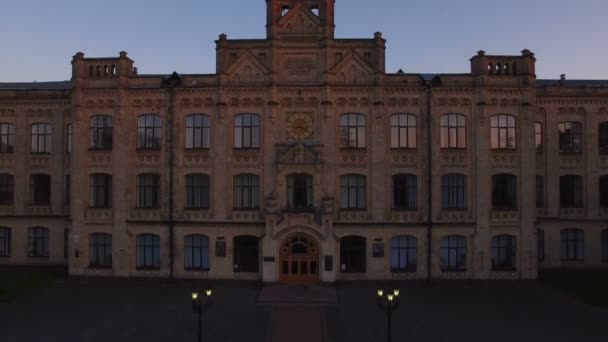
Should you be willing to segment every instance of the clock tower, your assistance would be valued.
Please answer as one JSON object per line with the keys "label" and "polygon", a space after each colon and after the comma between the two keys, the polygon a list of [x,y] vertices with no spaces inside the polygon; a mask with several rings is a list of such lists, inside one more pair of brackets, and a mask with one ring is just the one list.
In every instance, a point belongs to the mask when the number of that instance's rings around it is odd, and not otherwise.
{"label": "clock tower", "polygon": [[335,26],[334,21],[334,12],[335,0],[266,0],[267,4],[267,39],[333,39]]}

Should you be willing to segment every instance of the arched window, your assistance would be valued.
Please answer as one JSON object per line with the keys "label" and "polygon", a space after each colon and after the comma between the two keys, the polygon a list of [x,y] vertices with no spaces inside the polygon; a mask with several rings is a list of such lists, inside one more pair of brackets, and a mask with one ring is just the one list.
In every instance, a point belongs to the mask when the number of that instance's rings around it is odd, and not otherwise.
{"label": "arched window", "polygon": [[441,242],[441,267],[442,271],[461,271],[466,270],[466,240],[465,236],[453,235],[442,237]]}
{"label": "arched window", "polygon": [[492,238],[492,270],[514,270],[516,267],[516,237],[509,235],[499,235]]}
{"label": "arched window", "polygon": [[259,248],[259,239],[254,236],[241,235],[234,237],[233,244],[234,242],[233,264],[234,268],[234,272],[240,272],[255,273],[259,272],[259,263],[260,259]]}
{"label": "arched window", "polygon": [[51,153],[52,141],[52,125],[45,123],[36,123],[31,125],[31,153]]}
{"label": "arched window", "polygon": [[391,116],[391,148],[396,149],[415,149],[417,146],[417,135],[416,126],[417,128],[416,116],[411,114],[396,114]]}
{"label": "arched window", "polygon": [[11,229],[7,227],[0,227],[0,257],[9,257],[11,254]]}
{"label": "arched window", "polygon": [[579,229],[565,229],[561,231],[561,261],[584,261],[584,234],[583,230]]}
{"label": "arched window", "polygon": [[576,175],[566,175],[560,177],[560,204],[561,208],[584,208],[583,197],[583,177]]}
{"label": "arched window", "polygon": [[366,178],[364,175],[350,174],[341,176],[340,184],[341,186],[340,195],[341,209],[366,209]]}
{"label": "arched window", "polygon": [[89,176],[89,206],[93,208],[111,208],[112,204],[112,176],[107,174],[93,174]]}
{"label": "arched window", "polygon": [[236,116],[235,115],[234,128],[234,147],[238,149],[260,149],[260,117],[256,114],[241,114]]}
{"label": "arched window", "polygon": [[184,239],[184,244],[185,248],[184,253],[185,260],[184,261],[184,266],[185,270],[209,271],[209,238],[204,235],[187,235]]}
{"label": "arched window", "polygon": [[340,115],[340,147],[348,149],[362,149],[366,148],[366,118],[363,114],[349,113]]}
{"label": "arched window", "polygon": [[14,143],[15,135],[15,128],[14,124],[8,123],[0,123],[0,154],[10,154],[14,153],[14,149],[15,141]]}
{"label": "arched window", "polygon": [[604,263],[608,262],[608,229],[601,231],[601,235],[602,255],[602,260]]}
{"label": "arched window", "polygon": [[392,177],[393,187],[393,208],[399,210],[415,210],[417,207],[417,176],[408,174],[397,174]]}
{"label": "arched window", "polygon": [[504,210],[517,210],[517,177],[509,174],[498,174],[493,176],[492,177],[492,203],[493,209]]}
{"label": "arched window", "polygon": [[600,203],[600,207],[603,208],[608,208],[608,175],[604,175],[599,178],[599,185]]}
{"label": "arched window", "polygon": [[90,142],[89,149],[107,150],[111,150],[113,143],[113,121],[112,116],[102,115],[91,116],[89,125],[90,127]]}
{"label": "arched window", "polygon": [[313,178],[312,176],[304,174],[292,174],[287,177],[287,193],[288,209],[293,210],[309,210],[314,208]]}
{"label": "arched window", "polygon": [[535,122],[535,140],[536,152],[538,153],[542,153],[543,151],[543,124],[539,122]]}
{"label": "arched window", "polygon": [[13,175],[9,174],[0,174],[0,205],[7,205],[5,206],[13,205],[14,199],[14,179]]}
{"label": "arched window", "polygon": [[260,185],[259,176],[251,174],[241,174],[234,177],[234,209],[259,209]]}
{"label": "arched window", "polygon": [[206,149],[210,148],[210,124],[209,115],[195,114],[186,117],[186,149]]}
{"label": "arched window", "polygon": [[162,134],[161,117],[158,115],[146,114],[138,116],[138,141],[137,148],[140,149],[156,150],[161,149],[162,144],[161,142]]}
{"label": "arched window", "polygon": [[449,174],[442,176],[441,182],[442,195],[441,199],[442,203],[442,209],[466,209],[466,176],[458,174]]}
{"label": "arched window", "polygon": [[28,256],[36,258],[48,258],[49,254],[49,229],[42,227],[32,227],[28,229]]}
{"label": "arched window", "polygon": [[440,121],[441,144],[441,148],[458,149],[462,149],[466,148],[466,119],[464,115],[456,114],[446,114],[441,116]]}
{"label": "arched window", "polygon": [[141,234],[136,236],[137,243],[136,250],[137,248],[136,267],[139,270],[146,270],[144,269],[156,270],[160,269],[160,236],[153,234]]}
{"label": "arched window", "polygon": [[340,271],[347,273],[366,273],[366,241],[365,237],[357,236],[348,236],[340,239]]}
{"label": "arched window", "polygon": [[137,208],[145,208],[152,209],[160,207],[160,176],[156,174],[142,174],[137,176]]}
{"label": "arched window", "polygon": [[498,115],[493,115],[491,118],[491,149],[515,149],[517,140],[516,135],[516,121],[515,116],[511,115],[500,114]]}
{"label": "arched window", "polygon": [[391,241],[391,272],[415,272],[417,264],[417,241],[415,237],[409,236],[396,236]]}
{"label": "arched window", "polygon": [[561,153],[582,153],[582,144],[583,140],[582,133],[582,124],[577,122],[563,122],[559,124],[559,145]]}
{"label": "arched window", "polygon": [[112,235],[107,233],[93,233],[89,235],[89,268],[112,268]]}
{"label": "arched window", "polygon": [[538,228],[537,233],[537,257],[539,262],[543,262],[545,258],[545,235],[543,230]]}
{"label": "arched window", "polygon": [[601,154],[608,154],[608,121],[605,121],[598,124],[598,147]]}
{"label": "arched window", "polygon": [[30,176],[30,201],[32,205],[37,205],[42,206],[50,204],[51,194],[51,176],[44,174],[34,174]]}
{"label": "arched window", "polygon": [[209,202],[210,195],[209,180],[209,176],[204,174],[191,174],[186,176],[186,209],[208,209],[210,205],[210,200]]}

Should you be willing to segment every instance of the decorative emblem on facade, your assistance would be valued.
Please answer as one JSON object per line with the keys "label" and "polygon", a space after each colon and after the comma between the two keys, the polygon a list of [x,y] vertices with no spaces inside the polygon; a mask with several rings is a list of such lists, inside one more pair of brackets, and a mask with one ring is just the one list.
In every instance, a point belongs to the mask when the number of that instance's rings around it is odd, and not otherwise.
{"label": "decorative emblem on facade", "polygon": [[492,167],[496,169],[506,169],[517,168],[519,163],[518,154],[514,151],[492,151]]}
{"label": "decorative emblem on facade", "polygon": [[584,160],[583,156],[579,155],[561,155],[560,158],[560,168],[563,170],[580,170],[584,169]]}
{"label": "decorative emblem on facade", "polygon": [[396,151],[392,151],[392,159],[393,167],[400,168],[408,168],[417,169],[417,153],[415,150],[411,151],[400,151],[394,150]]}
{"label": "decorative emblem on facade", "polygon": [[321,145],[308,145],[301,141],[294,144],[288,145],[277,145],[277,164],[304,164],[313,165],[321,163]]}
{"label": "decorative emblem on facade", "polygon": [[452,150],[445,150],[441,152],[441,168],[465,168],[467,164],[467,158],[466,151]]}
{"label": "decorative emblem on facade", "polygon": [[313,131],[313,120],[312,116],[308,113],[292,113],[287,116],[287,134],[288,138],[298,140],[303,140],[308,139],[312,137]]}

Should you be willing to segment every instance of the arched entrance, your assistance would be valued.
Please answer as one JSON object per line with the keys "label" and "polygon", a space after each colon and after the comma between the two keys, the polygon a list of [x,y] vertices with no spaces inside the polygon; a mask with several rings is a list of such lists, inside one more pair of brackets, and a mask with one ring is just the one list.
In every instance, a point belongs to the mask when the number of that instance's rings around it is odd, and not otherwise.
{"label": "arched entrance", "polygon": [[279,280],[281,283],[302,284],[314,283],[319,282],[319,249],[317,243],[311,238],[303,234],[294,234],[284,240],[281,245],[279,251],[280,259]]}

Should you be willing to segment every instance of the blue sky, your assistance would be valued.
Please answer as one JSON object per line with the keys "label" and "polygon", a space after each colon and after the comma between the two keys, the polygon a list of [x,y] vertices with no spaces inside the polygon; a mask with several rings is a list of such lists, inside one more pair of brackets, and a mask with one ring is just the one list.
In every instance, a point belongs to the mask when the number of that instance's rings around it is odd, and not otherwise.
{"label": "blue sky", "polygon": [[[140,73],[215,73],[215,41],[220,33],[226,33],[229,38],[265,38],[265,0],[0,0],[0,82],[65,80],[70,78],[70,61],[75,52],[82,51],[88,56],[103,57],[115,56],[124,49],[136,63]],[[608,43],[608,0],[336,0],[336,38],[372,38],[374,31],[382,31],[387,41],[387,72],[394,72],[401,68],[406,72],[437,73],[469,71],[469,58],[482,48],[489,54],[519,54],[525,47],[535,52],[538,59],[537,72],[539,78],[558,78],[562,72],[570,78],[608,79]]]}

